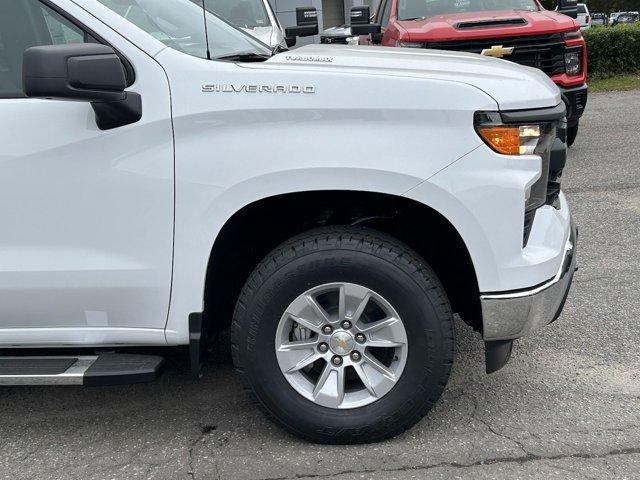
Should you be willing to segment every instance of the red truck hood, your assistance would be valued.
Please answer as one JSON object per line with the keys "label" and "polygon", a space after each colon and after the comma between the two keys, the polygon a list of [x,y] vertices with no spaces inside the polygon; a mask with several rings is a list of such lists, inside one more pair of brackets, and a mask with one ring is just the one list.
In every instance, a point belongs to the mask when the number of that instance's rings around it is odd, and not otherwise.
{"label": "red truck hood", "polygon": [[[411,21],[399,20],[398,25],[406,31],[406,36],[402,35],[402,40],[417,41],[437,41],[464,40],[548,34],[578,30],[579,26],[572,18],[556,12],[544,10],[535,12],[518,10],[502,10],[500,11],[476,12],[442,15],[427,18],[423,20]],[[484,26],[474,26],[460,29],[457,24],[471,22],[482,22],[494,20],[508,20],[511,19],[523,19],[525,23],[514,25]]]}

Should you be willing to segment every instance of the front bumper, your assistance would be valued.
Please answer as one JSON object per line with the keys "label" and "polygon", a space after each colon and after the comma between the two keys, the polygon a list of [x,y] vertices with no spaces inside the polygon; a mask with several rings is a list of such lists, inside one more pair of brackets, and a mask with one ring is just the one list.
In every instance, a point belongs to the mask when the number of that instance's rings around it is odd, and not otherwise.
{"label": "front bumper", "polygon": [[492,294],[482,294],[480,298],[483,320],[483,337],[486,342],[512,340],[523,336],[556,320],[561,312],[568,294],[572,281],[577,262],[577,228],[572,224],[570,236],[565,245],[563,261],[559,270],[553,278],[537,287],[525,290]]}
{"label": "front bumper", "polygon": [[584,112],[587,102],[588,89],[586,84],[576,87],[566,88],[560,87],[562,99],[566,106],[567,112],[567,123],[568,127],[572,127],[576,125]]}

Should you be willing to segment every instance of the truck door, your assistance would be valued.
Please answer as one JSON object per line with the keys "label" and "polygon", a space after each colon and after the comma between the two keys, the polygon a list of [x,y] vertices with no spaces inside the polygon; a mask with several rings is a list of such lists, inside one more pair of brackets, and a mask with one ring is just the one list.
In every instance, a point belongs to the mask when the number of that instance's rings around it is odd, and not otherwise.
{"label": "truck door", "polygon": [[[53,344],[155,343],[164,337],[171,283],[173,228],[173,149],[168,82],[159,64],[68,0],[0,0],[0,345]],[[126,66],[129,88],[142,96],[142,118],[134,124],[102,131],[97,126],[94,112],[89,102],[26,99],[22,87],[22,56],[27,47],[85,42],[106,43],[116,50]]]}

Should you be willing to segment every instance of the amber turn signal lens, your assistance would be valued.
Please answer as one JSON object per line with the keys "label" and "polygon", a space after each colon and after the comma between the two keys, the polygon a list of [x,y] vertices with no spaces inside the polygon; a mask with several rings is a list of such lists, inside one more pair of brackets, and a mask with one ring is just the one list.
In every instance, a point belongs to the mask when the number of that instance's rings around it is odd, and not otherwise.
{"label": "amber turn signal lens", "polygon": [[487,144],[498,153],[506,155],[520,155],[520,128],[517,126],[482,126],[477,128],[477,130],[480,135]]}

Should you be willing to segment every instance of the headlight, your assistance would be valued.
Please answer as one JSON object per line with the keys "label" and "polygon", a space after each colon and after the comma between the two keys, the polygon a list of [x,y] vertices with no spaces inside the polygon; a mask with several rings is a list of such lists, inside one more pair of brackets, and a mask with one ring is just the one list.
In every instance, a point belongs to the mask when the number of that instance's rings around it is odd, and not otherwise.
{"label": "headlight", "polygon": [[572,50],[565,52],[565,70],[567,74],[571,76],[575,76],[580,74],[582,69],[582,48]]}
{"label": "headlight", "polygon": [[490,113],[476,114],[476,130],[485,143],[498,153],[506,155],[530,155],[535,154],[536,149],[542,136],[540,125],[507,125],[500,123],[499,115],[492,112]]}
{"label": "headlight", "polygon": [[360,36],[352,36],[351,37],[347,37],[346,41],[348,45],[359,45]]}
{"label": "headlight", "polygon": [[403,41],[399,41],[396,45],[400,47],[413,48],[422,48],[426,45],[422,42],[415,42]]}
{"label": "headlight", "polygon": [[546,195],[549,172],[550,153],[551,147],[556,136],[556,123],[524,124],[504,124],[499,112],[476,112],[474,119],[475,129],[484,142],[493,150],[500,154],[517,156],[524,155],[538,155],[541,159],[541,175],[525,194],[525,212],[541,206],[546,200]]}

